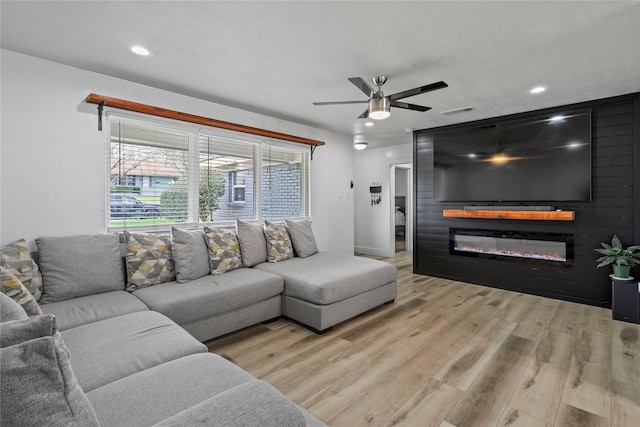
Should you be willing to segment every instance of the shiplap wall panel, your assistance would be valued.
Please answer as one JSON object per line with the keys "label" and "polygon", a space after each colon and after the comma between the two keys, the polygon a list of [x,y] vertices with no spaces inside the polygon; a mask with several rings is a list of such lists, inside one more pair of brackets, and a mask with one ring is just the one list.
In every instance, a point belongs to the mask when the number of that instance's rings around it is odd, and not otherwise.
{"label": "shiplap wall panel", "polygon": [[[564,110],[590,108],[592,112],[592,202],[549,202],[557,209],[576,211],[576,220],[569,222],[443,218],[443,209],[462,209],[465,202],[438,202],[434,200],[434,161],[432,128],[414,132],[415,196],[414,269],[416,273],[480,284],[506,289],[596,305],[610,305],[611,298],[609,274],[610,268],[596,269],[595,259],[599,256],[593,249],[602,241],[610,241],[613,234],[617,234],[626,245],[639,244],[640,227],[640,144],[640,93],[480,121],[477,124],[488,125],[507,119],[513,119]],[[574,262],[565,264],[532,262],[525,259],[521,262],[450,255],[449,250],[449,228],[463,228],[564,233],[574,234]]]}

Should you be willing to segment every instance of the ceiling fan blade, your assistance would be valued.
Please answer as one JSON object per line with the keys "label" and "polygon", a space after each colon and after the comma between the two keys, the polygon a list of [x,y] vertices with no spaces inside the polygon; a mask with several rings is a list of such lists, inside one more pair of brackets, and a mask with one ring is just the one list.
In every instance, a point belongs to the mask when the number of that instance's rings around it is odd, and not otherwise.
{"label": "ceiling fan blade", "polygon": [[356,118],[360,119],[365,119],[369,117],[369,109],[366,109],[361,115]]}
{"label": "ceiling fan blade", "polygon": [[438,82],[408,90],[389,95],[389,99],[392,101],[424,93],[431,91],[441,89],[449,86],[443,81]]}
{"label": "ceiling fan blade", "polygon": [[430,107],[423,106],[397,101],[392,100],[390,103],[391,106],[405,109],[424,112],[429,110],[432,108]]}
{"label": "ceiling fan blade", "polygon": [[313,105],[331,105],[350,104],[357,104],[366,103],[369,101],[364,100],[362,101],[347,101],[327,102],[313,102]]}
{"label": "ceiling fan blade", "polygon": [[347,79],[364,93],[370,99],[375,92],[375,91],[363,78],[359,77],[352,77]]}

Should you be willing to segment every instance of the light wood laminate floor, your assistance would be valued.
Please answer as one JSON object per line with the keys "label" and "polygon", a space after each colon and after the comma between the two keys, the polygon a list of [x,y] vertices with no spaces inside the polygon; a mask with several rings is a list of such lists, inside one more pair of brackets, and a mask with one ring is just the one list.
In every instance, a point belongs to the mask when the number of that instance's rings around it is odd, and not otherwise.
{"label": "light wood laminate floor", "polygon": [[308,409],[330,426],[340,427],[373,426],[508,426],[512,427],[575,426],[640,426],[640,325],[611,320],[611,310],[431,277],[412,274],[412,254],[405,252],[384,260],[392,263],[399,268],[398,295],[395,303],[380,307],[337,326],[329,333],[318,335],[286,319],[252,327],[207,343],[210,350],[225,357],[259,378],[268,381],[295,402]]}

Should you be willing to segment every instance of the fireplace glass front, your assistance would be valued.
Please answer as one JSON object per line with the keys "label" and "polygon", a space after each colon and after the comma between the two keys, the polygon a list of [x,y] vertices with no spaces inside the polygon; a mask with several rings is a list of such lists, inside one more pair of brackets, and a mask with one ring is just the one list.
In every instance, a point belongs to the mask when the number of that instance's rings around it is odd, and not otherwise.
{"label": "fireplace glass front", "polygon": [[564,263],[573,261],[573,235],[554,233],[524,232],[490,230],[450,229],[450,253],[458,255],[516,260],[533,260],[543,262],[559,262]]}

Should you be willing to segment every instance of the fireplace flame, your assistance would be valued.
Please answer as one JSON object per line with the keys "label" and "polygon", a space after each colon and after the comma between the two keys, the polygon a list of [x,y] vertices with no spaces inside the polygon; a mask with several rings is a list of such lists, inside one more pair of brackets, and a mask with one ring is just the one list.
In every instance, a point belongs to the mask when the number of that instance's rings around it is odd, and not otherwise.
{"label": "fireplace flame", "polygon": [[538,253],[501,248],[489,249],[463,245],[458,245],[454,247],[454,251],[464,252],[468,252],[484,254],[525,258],[552,261],[556,261],[567,262],[567,257],[557,253]]}

